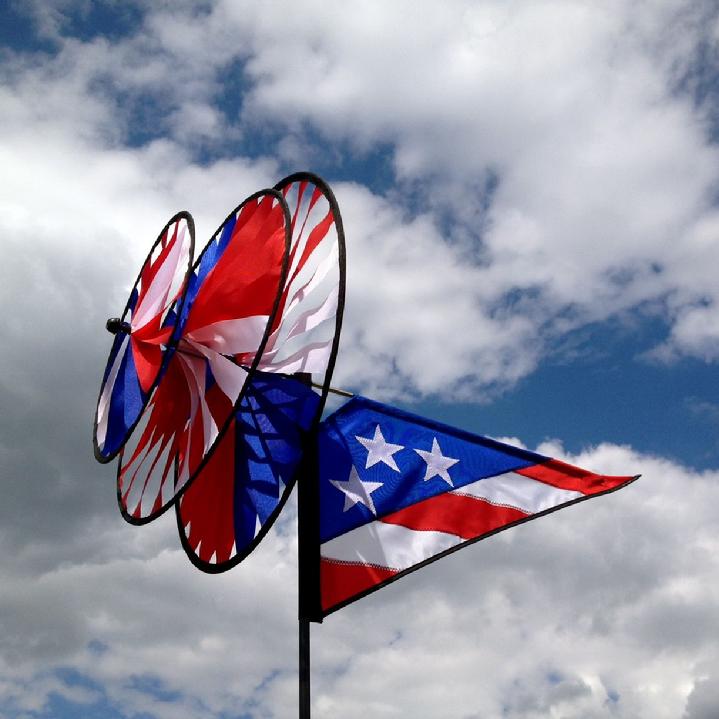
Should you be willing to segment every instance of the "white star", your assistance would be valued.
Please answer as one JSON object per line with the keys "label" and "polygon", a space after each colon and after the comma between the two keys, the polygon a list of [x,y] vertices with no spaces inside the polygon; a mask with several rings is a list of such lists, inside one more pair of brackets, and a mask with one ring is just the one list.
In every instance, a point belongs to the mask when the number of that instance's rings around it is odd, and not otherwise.
{"label": "white star", "polygon": [[404,446],[386,442],[381,430],[379,423],[376,427],[373,439],[356,436],[356,438],[368,451],[365,469],[368,468],[380,462],[382,462],[394,470],[400,472],[393,455],[404,448]]}
{"label": "white star", "polygon": [[432,452],[415,449],[415,452],[420,455],[427,464],[424,480],[426,481],[433,478],[434,476],[438,476],[453,487],[453,482],[449,475],[448,469],[460,460],[443,456],[442,452],[436,437],[433,437]]}
{"label": "white star", "polygon": [[371,495],[375,491],[384,484],[380,482],[362,481],[359,476],[355,467],[352,466],[348,480],[344,482],[334,480],[330,480],[332,485],[345,494],[345,499],[343,513],[352,508],[355,504],[360,503],[369,509],[375,516],[377,513]]}

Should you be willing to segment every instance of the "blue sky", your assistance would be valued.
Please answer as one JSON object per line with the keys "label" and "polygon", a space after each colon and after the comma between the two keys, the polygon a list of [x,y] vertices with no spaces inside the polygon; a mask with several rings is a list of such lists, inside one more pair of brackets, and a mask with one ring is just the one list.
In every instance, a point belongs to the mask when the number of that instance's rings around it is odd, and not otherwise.
{"label": "blue sky", "polygon": [[[438,390],[428,402],[411,393],[395,399],[410,408],[419,400],[423,411],[487,434],[514,435],[534,444],[546,439],[560,439],[571,453],[602,441],[629,444],[637,449],[673,458],[698,470],[715,467],[719,458],[719,391],[713,381],[714,364],[683,356],[668,362],[653,361],[645,355],[665,340],[671,328],[665,317],[639,310],[630,316],[618,316],[565,333],[557,347],[548,352],[534,372],[498,395],[478,393],[468,402],[458,403]],[[358,182],[378,194],[402,192],[393,186],[392,145],[383,143],[357,153],[345,142],[337,142],[326,148],[326,139],[310,125],[301,132],[313,149],[310,164],[312,170],[334,181]],[[117,40],[133,36],[143,15],[137,6],[100,3],[62,9],[59,32],[86,42],[101,39]],[[21,55],[58,52],[58,41],[38,33],[25,7],[11,4],[6,11],[8,20],[3,23],[3,44]],[[223,142],[211,149],[201,144],[194,148],[197,163],[205,164],[239,154],[253,158],[271,156],[284,135],[279,127],[253,132],[238,142]],[[152,127],[148,116],[158,109],[152,96],[134,98],[125,140],[128,145],[140,147],[163,136],[163,126]],[[213,107],[230,122],[236,121],[248,83],[243,78],[241,60],[217,90]],[[711,67],[703,56],[693,72],[701,78],[693,95],[700,106],[711,112]],[[418,211],[411,192],[403,192],[398,203],[409,213]],[[297,169],[291,161],[280,159],[279,172],[284,175]],[[437,220],[452,226],[451,215]],[[353,227],[347,228],[351,244]]]}
{"label": "blue sky", "polygon": [[344,217],[348,257],[347,310],[335,384],[480,433],[516,441],[598,471],[644,475],[626,491],[468,549],[333,616],[316,633],[316,716],[511,717],[635,717],[709,719],[719,713],[719,655],[709,638],[719,620],[716,522],[710,511],[719,499],[719,332],[717,166],[719,15],[711,2],[452,2],[428,5],[372,2],[329,7],[321,2],[11,2],[0,9],[0,227],[5,257],[1,272],[2,323],[0,447],[3,587],[0,593],[0,712],[12,719],[82,717],[282,717],[295,711],[293,507],[250,559],[221,579],[201,576],[183,559],[171,519],[138,530],[125,525],[114,508],[114,472],[92,462],[89,425],[107,346],[104,319],[115,314],[153,237],[178,209],[193,212],[200,245],[241,199],[299,169],[317,171],[334,187]]}

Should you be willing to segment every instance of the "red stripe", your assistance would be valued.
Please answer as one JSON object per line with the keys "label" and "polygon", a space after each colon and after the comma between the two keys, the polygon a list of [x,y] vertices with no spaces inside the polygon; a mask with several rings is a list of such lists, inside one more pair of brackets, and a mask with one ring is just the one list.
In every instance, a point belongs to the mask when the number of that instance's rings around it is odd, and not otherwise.
{"label": "red stripe", "polygon": [[280,205],[271,206],[272,198],[268,198],[255,209],[250,220],[234,231],[232,238],[216,265],[210,272],[199,290],[189,314],[185,328],[185,333],[219,321],[266,314],[271,311],[279,286],[280,273],[284,252],[284,216]]}
{"label": "red stripe", "polygon": [[193,550],[201,541],[199,557],[202,561],[209,562],[214,552],[218,562],[227,561],[230,557],[234,541],[234,475],[232,469],[234,465],[235,441],[234,426],[231,426],[218,445],[203,470],[189,487],[180,502],[179,509],[183,530],[190,522],[188,541]]}
{"label": "red stripe", "polygon": [[155,345],[142,342],[134,341],[131,335],[131,349],[139,383],[143,392],[147,393],[155,379],[162,362],[163,357],[163,353],[160,347]]}
{"label": "red stripe", "polygon": [[162,309],[160,313],[150,320],[144,326],[137,329],[133,329],[131,336],[137,342],[141,342],[158,345],[167,344],[167,341],[172,333],[174,327],[162,327]]}
{"label": "red stripe", "polygon": [[303,253],[294,272],[293,276],[288,285],[294,280],[305,264],[310,256],[327,234],[334,221],[334,214],[330,208],[327,214],[311,231],[303,249]]}
{"label": "red stripe", "polygon": [[243,207],[233,229],[233,233],[230,243],[234,242],[237,235],[241,232],[246,232],[249,234],[257,234],[273,209],[282,213],[281,206],[274,204],[275,200],[273,196],[269,195],[264,195],[253,202]]}
{"label": "red stripe", "polygon": [[395,575],[398,571],[386,568],[357,564],[342,563],[322,558],[320,565],[321,602],[323,610],[327,611],[336,605],[354,596],[371,588]]}
{"label": "red stripe", "polygon": [[[302,199],[307,186],[307,181],[302,181],[298,187],[298,193],[296,206],[291,219],[290,233],[292,240],[292,245],[288,265],[291,268],[295,255],[298,244],[295,232],[296,223],[299,215],[299,211]],[[285,194],[289,192],[289,190],[292,185],[288,185],[285,189]]]}
{"label": "red stripe", "polygon": [[628,476],[610,476],[598,475],[575,466],[554,459],[550,459],[544,463],[535,465],[522,469],[515,470],[516,473],[558,488],[580,492],[586,495],[590,495],[616,488],[632,479]]}
{"label": "red stripe", "polygon": [[315,186],[313,192],[312,196],[309,203],[307,213],[308,217],[310,213],[319,199],[324,196],[323,192],[319,187]]}
{"label": "red stripe", "polygon": [[149,454],[158,443],[165,437],[172,437],[174,442],[177,435],[181,432],[190,411],[190,397],[187,383],[178,360],[170,363],[167,372],[148,405],[150,409],[150,416],[137,445],[132,455],[126,462],[123,457],[120,476],[123,477],[127,471],[139,458],[142,452]]}
{"label": "red stripe", "polygon": [[156,377],[163,359],[163,352],[160,346],[166,343],[173,331],[172,327],[165,328],[161,327],[162,316],[159,314],[138,330],[133,330],[130,337],[134,363],[141,388],[146,394]]}
{"label": "red stripe", "polygon": [[498,506],[481,499],[464,495],[456,495],[448,492],[420,502],[381,518],[381,521],[390,524],[401,525],[409,529],[421,531],[438,531],[456,535],[466,540],[472,539],[529,516],[527,513],[513,507]]}
{"label": "red stripe", "polygon": [[[286,306],[289,299],[289,293],[292,284],[314,251],[328,234],[330,228],[334,223],[335,218],[331,207],[327,215],[313,227],[304,246],[302,254],[291,276],[287,280],[282,295],[279,309],[272,328],[273,332],[279,327],[283,319]],[[295,222],[297,218],[297,210],[292,219],[292,246],[289,258],[288,266],[292,267],[299,243],[295,237]],[[316,187],[306,213],[304,222],[306,222],[312,208],[323,193]]]}
{"label": "red stripe", "polygon": [[175,222],[171,241],[165,244],[170,228],[165,232],[161,243],[162,249],[155,261],[150,263],[142,272],[142,276],[140,290],[135,307],[139,307],[145,296],[157,273],[168,257],[177,239],[179,226],[179,222]]}
{"label": "red stripe", "polygon": [[[204,457],[205,453],[205,417],[201,407],[198,405],[193,422],[188,426],[189,434],[189,451],[187,455],[187,465],[190,476],[194,475],[196,469]],[[201,401],[199,397],[197,401]]]}
{"label": "red stripe", "polygon": [[176,444],[175,438],[173,436],[170,451],[168,452],[160,483],[160,485],[152,511],[153,514],[159,511],[162,507],[162,495],[164,486],[171,472],[174,468],[175,458],[175,453],[174,449]]}
{"label": "red stripe", "polygon": [[[235,224],[232,231],[232,236],[248,223],[258,208],[260,203],[259,199],[256,198],[252,201],[248,202],[241,207],[239,214],[236,215]],[[217,234],[221,236],[222,232]],[[232,238],[231,236],[230,242],[232,242]]]}
{"label": "red stripe", "polygon": [[218,426],[218,430],[222,428],[233,409],[236,397],[228,398],[221,389],[219,385],[215,383],[210,388],[205,391],[205,400],[211,415]]}
{"label": "red stripe", "polygon": [[[183,431],[191,433],[190,446],[190,452],[187,456],[187,471],[190,477],[194,476],[200,463],[204,460],[206,453],[204,449],[204,438],[205,422],[202,410],[199,406],[191,424]],[[233,410],[233,401],[224,394],[218,385],[214,384],[204,392],[204,398],[211,416],[220,431]]]}
{"label": "red stripe", "polygon": [[119,478],[120,488],[127,497],[135,476],[126,487],[125,482],[128,472],[144,452],[148,454],[167,437],[173,437],[173,443],[177,442],[174,438],[181,430],[190,409],[190,399],[186,382],[178,361],[170,363],[167,373],[158,387],[149,405],[150,416],[134,450],[128,459],[122,458]]}
{"label": "red stripe", "polygon": [[[145,478],[142,489],[140,499],[136,508],[136,512],[135,516],[141,516],[141,506],[150,481],[164,449],[170,439],[166,437],[162,439],[161,445],[155,454],[149,469],[145,472]],[[159,510],[161,504],[162,486],[167,473],[165,473],[160,483],[153,505],[152,512]],[[168,466],[166,461],[165,470]],[[127,494],[124,499],[127,501]],[[136,514],[140,511],[140,515]],[[134,475],[133,480],[134,483]]]}

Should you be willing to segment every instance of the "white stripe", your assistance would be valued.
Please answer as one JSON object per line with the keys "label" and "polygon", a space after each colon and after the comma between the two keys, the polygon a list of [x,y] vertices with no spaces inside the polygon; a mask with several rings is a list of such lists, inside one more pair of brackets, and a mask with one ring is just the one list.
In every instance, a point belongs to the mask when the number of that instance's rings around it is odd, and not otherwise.
{"label": "white stripe", "polygon": [[[158,270],[140,305],[135,310],[131,323],[132,329],[136,330],[147,324],[163,310],[169,294],[179,266],[185,251],[185,240],[186,222],[182,221],[172,249]],[[168,236],[171,232],[173,228],[168,228]]]}
{"label": "white stripe", "polygon": [[306,216],[308,206],[316,188],[315,184],[309,183],[306,188],[302,201],[298,210],[293,235],[291,239],[291,247],[296,249],[288,276],[292,276],[299,262],[308,239],[312,231],[327,216],[329,209],[329,202],[322,192],[311,210]]}
{"label": "white stripe", "polygon": [[[271,343],[267,344],[273,348],[279,347],[288,337],[297,333],[292,331],[300,323],[319,309],[327,306],[327,300],[334,295],[336,297],[338,289],[338,281],[336,273],[332,273],[332,269],[336,267],[337,253],[332,252],[307,285],[298,289],[296,293],[292,296],[284,310],[280,325],[271,338]],[[336,313],[336,306],[332,311]]]}
{"label": "white stripe", "polygon": [[193,340],[218,353],[229,355],[250,352],[255,352],[261,341],[269,318],[266,314],[218,321],[200,328],[195,329],[185,335],[188,339]]}
{"label": "white stripe", "polygon": [[202,361],[190,362],[188,363],[192,371],[195,382],[195,388],[202,414],[204,443],[203,448],[203,455],[208,451],[218,434],[218,430],[206,400],[205,387],[206,374],[205,363]]}
{"label": "white stripe", "polygon": [[306,315],[303,319],[304,330],[310,330],[325,320],[331,317],[336,318],[339,293],[339,286],[337,281],[335,280],[332,288],[322,304],[314,311],[310,313],[306,313]]}
{"label": "white stripe", "polygon": [[315,377],[315,381],[319,383],[324,382],[324,375],[330,358],[332,346],[330,341],[323,344],[304,349],[302,354],[293,358],[287,360],[279,365],[268,368],[268,371],[279,372],[290,374],[297,372],[303,372],[311,374]]}
{"label": "white stripe", "polygon": [[321,324],[328,320],[336,318],[336,314],[338,295],[338,288],[336,282],[333,289],[322,305],[315,309],[309,310],[301,316],[293,327],[287,339],[289,340],[300,335],[306,335],[311,339],[306,342],[309,344],[312,338],[311,332]]}
{"label": "white stripe", "polygon": [[[354,529],[321,545],[321,555],[324,559],[383,567],[398,571],[404,570],[466,541],[463,537],[444,532],[412,529],[399,525],[375,521]],[[480,480],[450,492],[456,495],[462,495],[487,501],[495,505],[512,507],[531,515],[585,496],[580,492],[560,489],[509,471],[505,474]]]}
{"label": "white stripe", "polygon": [[[122,465],[121,472],[123,476],[123,493],[125,505],[129,513],[133,514],[140,507],[143,500],[144,484],[148,475],[142,473],[146,460],[151,467],[150,453],[162,443],[162,437],[156,438],[153,432],[147,448],[137,457],[133,465],[127,464]],[[145,429],[152,420],[152,414],[149,419],[144,421],[144,426],[140,427],[140,435],[144,434]],[[152,412],[155,412],[155,405],[151,404]],[[133,456],[135,447],[132,451],[127,456]]]}
{"label": "white stripe", "polygon": [[[162,486],[162,496],[161,500],[164,506],[175,496],[176,492],[174,484],[174,476],[175,466],[177,462],[177,452],[175,448],[173,455],[172,463],[169,470],[167,479]],[[173,446],[173,438],[171,438],[168,443],[168,447]]]}
{"label": "white stripe", "polygon": [[[336,270],[339,250],[336,229],[332,224],[325,235],[287,286],[287,300],[279,326],[271,335],[258,367],[266,371],[291,373],[300,371],[324,374],[330,356],[336,321],[338,294]],[[294,254],[293,261],[288,273],[290,279],[296,270],[310,234],[332,211],[325,194],[321,193],[311,211],[306,215],[310,200],[317,187],[309,182],[298,209],[293,215],[296,219],[291,243]],[[296,205],[299,183],[292,183],[286,198],[291,209]]]}
{"label": "white stripe", "polygon": [[[288,358],[286,349],[288,343],[291,339],[293,352],[290,357],[295,357],[304,350],[310,351],[312,346],[323,345],[329,345],[332,338],[325,330],[318,341],[318,334],[314,333],[315,328],[329,320],[336,318],[336,314],[338,294],[338,289],[336,285],[333,290],[322,305],[307,312],[298,318],[288,337],[276,346],[265,351],[262,356],[262,366],[271,366]],[[302,336],[302,339],[294,339]]]}
{"label": "white stripe", "polygon": [[202,354],[207,360],[210,366],[210,369],[220,389],[230,401],[234,404],[238,397],[244,385],[247,375],[247,371],[222,355],[209,349],[198,343],[188,339],[186,342],[193,350]]}
{"label": "white stripe", "polygon": [[335,318],[331,316],[308,331],[290,338],[279,347],[274,356],[271,353],[268,358],[269,362],[273,367],[278,366],[285,362],[286,360],[293,359],[299,356],[306,356],[313,346],[323,346],[331,344],[335,330]]}
{"label": "white stripe", "polygon": [[106,438],[108,418],[109,414],[108,410],[112,393],[123,357],[129,349],[128,343],[129,335],[124,334],[119,348],[98,402],[98,411],[97,438],[98,446],[103,449]]}
{"label": "white stripe", "polygon": [[314,381],[322,382],[329,360],[332,346],[331,339],[309,346],[304,346],[297,352],[291,356],[279,362],[269,361],[266,365],[262,362],[258,365],[261,370],[269,372],[292,374],[296,372],[306,372],[317,376]]}
{"label": "white stripe", "polygon": [[218,430],[205,399],[204,389],[205,375],[205,360],[196,358],[179,352],[178,356],[181,361],[180,365],[185,375],[191,400],[191,406],[189,422],[187,429],[188,442],[184,465],[189,462],[191,451],[190,445],[193,426],[195,422],[198,405],[200,409],[203,423],[203,446],[202,451],[203,457],[218,435]]}
{"label": "white stripe", "polygon": [[466,541],[459,536],[437,531],[416,531],[402,526],[375,521],[346,533],[321,545],[321,557],[326,559],[379,566],[397,570],[403,570]]}
{"label": "white stripe", "polygon": [[304,289],[321,281],[331,270],[337,266],[338,247],[336,234],[331,233],[328,229],[328,232],[306,260],[295,278],[290,273],[287,278],[292,278],[287,286],[288,306],[293,304],[294,297]]}
{"label": "white stripe", "polygon": [[513,507],[529,514],[533,514],[543,511],[584,496],[581,492],[561,489],[536,480],[528,478],[513,472],[503,474],[479,480],[475,482],[452,491],[452,494],[469,496],[485,500],[495,505]]}
{"label": "white stripe", "polygon": [[[157,498],[163,491],[163,485],[160,484],[162,480],[162,474],[164,470],[172,444],[170,439],[166,446],[159,456],[153,457],[153,462],[156,462],[155,466],[147,481],[147,485],[144,489],[140,501],[141,515],[146,516],[152,512],[152,509]],[[174,491],[172,477],[172,470],[170,470],[166,479],[171,481],[164,481],[164,486],[169,485]]]}

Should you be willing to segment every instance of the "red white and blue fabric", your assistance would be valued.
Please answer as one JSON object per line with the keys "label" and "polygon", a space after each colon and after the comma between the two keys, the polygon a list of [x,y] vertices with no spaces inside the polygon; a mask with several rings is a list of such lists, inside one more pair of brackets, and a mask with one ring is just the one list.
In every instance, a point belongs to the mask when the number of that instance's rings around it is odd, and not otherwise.
{"label": "red white and blue fabric", "polygon": [[323,385],[336,333],[338,301],[340,289],[338,214],[336,204],[331,201],[328,187],[319,185],[307,179],[280,182],[276,189],[282,193],[291,213],[291,241],[287,279],[284,287],[278,316],[259,364],[260,369],[270,372],[295,373],[311,373],[316,384]]}
{"label": "red white and blue fabric", "polygon": [[136,441],[124,449],[118,471],[118,497],[123,515],[130,521],[138,523],[149,521],[163,512],[195,477],[229,422],[255,357],[269,328],[282,285],[282,272],[289,244],[286,205],[276,193],[265,191],[250,198],[232,212],[203,251],[192,272],[181,318],[182,332],[177,349],[162,380],[147,406]]}
{"label": "red white and blue fabric", "polygon": [[192,562],[202,570],[215,573],[228,570],[248,555],[269,529],[281,509],[305,450],[307,432],[315,419],[320,396],[304,383],[285,375],[257,372],[248,383],[230,426],[196,479],[179,499],[175,506],[182,545]]}
{"label": "red white and blue fabric", "polygon": [[397,578],[467,544],[514,525],[580,501],[623,487],[636,478],[602,476],[531,452],[427,420],[361,397],[355,397],[322,423],[319,434],[320,492],[320,545],[321,605],[326,615]]}
{"label": "red white and blue fabric", "polygon": [[223,572],[235,565],[256,546],[278,515],[293,486],[296,472],[304,452],[307,433],[316,421],[321,410],[321,398],[305,382],[291,377],[296,373],[308,376],[319,386],[324,385],[337,331],[337,317],[340,281],[338,228],[341,222],[328,188],[301,175],[297,180],[291,177],[275,186],[289,204],[291,236],[288,269],[277,313],[266,346],[259,359],[258,372],[250,383],[225,435],[221,438],[212,457],[177,503],[176,512],[183,547],[195,565],[208,572]]}
{"label": "red white and blue fabric", "polygon": [[173,218],[162,233],[144,264],[121,319],[130,326],[130,333],[123,331],[116,334],[103,378],[96,414],[95,443],[98,460],[108,461],[120,451],[148,402],[151,391],[175,348],[169,340],[174,332],[179,330],[175,309],[184,288],[184,281],[191,263],[194,240],[192,229],[184,213]]}

